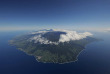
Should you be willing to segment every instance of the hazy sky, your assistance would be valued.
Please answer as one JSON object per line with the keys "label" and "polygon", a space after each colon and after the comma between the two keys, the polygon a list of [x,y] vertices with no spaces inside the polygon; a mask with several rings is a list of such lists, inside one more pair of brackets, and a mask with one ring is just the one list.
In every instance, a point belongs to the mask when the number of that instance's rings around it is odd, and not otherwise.
{"label": "hazy sky", "polygon": [[59,28],[71,29],[75,29],[73,28],[80,29],[100,29],[109,29],[110,27],[110,0],[0,0],[0,30],[13,30],[26,29],[30,29],[47,28],[56,28],[61,29]]}

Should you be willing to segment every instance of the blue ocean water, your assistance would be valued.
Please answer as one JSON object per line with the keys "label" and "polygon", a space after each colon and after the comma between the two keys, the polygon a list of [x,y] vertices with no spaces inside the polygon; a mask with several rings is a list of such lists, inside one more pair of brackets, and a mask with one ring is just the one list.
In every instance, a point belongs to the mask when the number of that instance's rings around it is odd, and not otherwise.
{"label": "blue ocean water", "polygon": [[36,61],[36,59],[32,56],[30,56],[19,50],[15,47],[8,44],[8,41],[17,35],[21,34],[22,33],[26,33],[21,31],[22,32],[0,32],[0,74],[110,74],[110,33],[105,32],[103,33],[95,33],[95,36],[99,38],[103,39],[103,41],[94,42],[87,45],[86,47],[87,48],[83,50],[78,57],[78,61],[70,63],[64,64],[45,63],[41,63]]}

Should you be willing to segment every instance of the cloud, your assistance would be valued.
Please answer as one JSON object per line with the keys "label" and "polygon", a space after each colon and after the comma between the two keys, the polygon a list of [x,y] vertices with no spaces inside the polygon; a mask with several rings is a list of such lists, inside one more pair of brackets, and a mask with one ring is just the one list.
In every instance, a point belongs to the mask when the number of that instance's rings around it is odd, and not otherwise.
{"label": "cloud", "polygon": [[[73,40],[78,40],[88,37],[86,36],[91,36],[92,34],[90,32],[78,33],[75,31],[63,30],[53,29],[55,30],[50,29],[52,30],[42,30],[30,33],[36,35],[34,36],[29,39],[30,41],[34,41],[34,43],[38,43],[38,42],[42,44],[59,44],[60,42],[64,43],[62,42],[67,42]],[[58,31],[63,32],[67,33],[65,34],[60,34],[60,37],[58,42],[53,42],[41,36],[44,34],[48,32],[55,32],[56,31],[60,32]]]}
{"label": "cloud", "polygon": [[104,31],[106,32],[110,32],[110,28],[109,28]]}
{"label": "cloud", "polygon": [[66,42],[72,40],[78,40],[88,37],[86,36],[91,36],[92,34],[88,32],[80,33],[75,32],[77,31],[64,31],[66,32],[66,36],[65,34],[60,35],[59,43],[60,42]]}
{"label": "cloud", "polygon": [[38,36],[35,36],[29,39],[29,41],[34,41],[34,43],[38,43],[38,42],[42,44],[56,44],[57,46],[58,42],[53,42],[48,40],[40,35],[36,35]]}

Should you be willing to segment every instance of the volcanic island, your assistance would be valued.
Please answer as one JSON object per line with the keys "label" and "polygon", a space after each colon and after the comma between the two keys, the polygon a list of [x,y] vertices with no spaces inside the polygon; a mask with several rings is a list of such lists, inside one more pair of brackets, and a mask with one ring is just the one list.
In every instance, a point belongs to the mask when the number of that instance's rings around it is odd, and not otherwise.
{"label": "volcanic island", "polygon": [[16,46],[16,48],[20,50],[25,52],[26,53],[35,57],[37,61],[45,63],[59,63],[59,64],[72,62],[76,61],[79,54],[84,48],[85,50],[85,46],[90,43],[98,40],[92,36],[94,35],[89,32],[79,33],[78,33],[75,31],[66,30],[50,29],[42,29],[44,30],[40,30],[32,32],[22,35],[14,37],[13,39],[9,41],[10,44]]}

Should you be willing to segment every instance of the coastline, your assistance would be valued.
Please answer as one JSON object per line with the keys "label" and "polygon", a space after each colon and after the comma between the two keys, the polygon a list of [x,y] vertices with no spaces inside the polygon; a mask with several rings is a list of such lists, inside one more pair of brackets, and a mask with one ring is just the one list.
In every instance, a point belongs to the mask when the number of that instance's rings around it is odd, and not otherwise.
{"label": "coastline", "polygon": [[[38,62],[44,63],[48,63],[61,64],[65,64],[74,62],[78,61],[78,58],[79,56],[82,52],[83,51],[86,49],[87,45],[88,45],[94,42],[94,41],[92,42],[91,42],[85,45],[83,49],[81,49],[81,51],[77,54],[79,55],[76,55],[75,61],[73,58],[73,61],[65,62],[61,63],[57,62],[47,62],[39,61],[39,60],[36,55],[32,54],[30,54],[26,52],[21,48],[17,48],[17,46],[13,44],[9,44],[12,46],[15,46],[16,48],[17,49],[24,52],[26,54],[30,56],[33,56],[36,60]],[[97,41],[95,41],[95,42],[96,42]]]}

